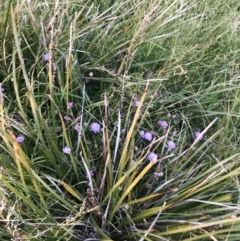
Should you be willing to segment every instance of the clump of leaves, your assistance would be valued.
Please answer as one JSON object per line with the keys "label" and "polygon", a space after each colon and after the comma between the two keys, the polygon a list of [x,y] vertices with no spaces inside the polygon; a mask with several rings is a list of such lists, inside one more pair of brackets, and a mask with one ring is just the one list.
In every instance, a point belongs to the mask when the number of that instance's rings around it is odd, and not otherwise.
{"label": "clump of leaves", "polygon": [[[145,240],[216,240],[221,239],[238,240],[239,221],[238,214],[238,168],[239,152],[222,159],[222,153],[215,152],[221,148],[219,136],[223,136],[224,130],[217,125],[218,119],[214,110],[225,107],[216,101],[219,93],[231,93],[236,86],[225,89],[222,84],[199,88],[198,82],[182,87],[188,76],[184,69],[207,60],[209,73],[216,65],[205,54],[219,30],[212,28],[208,38],[201,38],[201,46],[205,47],[204,56],[198,42],[194,42],[195,19],[205,24],[207,13],[185,18],[184,14],[193,7],[197,9],[197,5],[186,5],[181,0],[159,6],[159,1],[143,1],[136,6],[134,1],[113,3],[108,9],[87,2],[71,4],[57,2],[40,4],[36,1],[30,7],[29,3],[22,2],[14,6],[9,2],[3,25],[2,48],[6,54],[2,56],[4,65],[0,67],[4,80],[0,89],[0,121],[1,149],[0,158],[1,202],[0,211],[2,224],[0,236],[3,240],[11,239],[20,240]],[[204,82],[205,78],[202,69],[197,73],[193,67],[194,77]],[[187,31],[191,41],[183,38],[183,45],[175,44]],[[196,31],[196,36],[202,35],[202,31]]]}
{"label": "clump of leaves", "polygon": [[[239,220],[237,216],[238,208],[233,202],[233,194],[237,192],[236,186],[236,178],[239,168],[233,160],[238,160],[239,154],[224,160],[219,160],[213,156],[209,147],[215,145],[214,140],[221,130],[211,136],[207,135],[216,120],[210,123],[201,133],[201,139],[192,137],[186,142],[189,126],[182,124],[182,129],[176,129],[171,123],[161,126],[158,122],[152,130],[146,120],[146,116],[151,116],[151,103],[155,101],[153,97],[148,96],[148,84],[137,104],[133,98],[129,104],[119,102],[119,111],[115,114],[109,115],[112,104],[116,108],[117,93],[108,99],[105,95],[102,107],[86,105],[83,109],[83,114],[74,120],[64,120],[58,111],[59,119],[62,129],[55,140],[53,134],[53,129],[48,126],[43,118],[39,118],[39,106],[34,106],[37,113],[34,120],[41,128],[42,138],[31,123],[22,125],[13,119],[6,119],[7,111],[2,104],[2,110],[5,114],[2,118],[1,136],[3,140],[1,158],[2,168],[1,181],[4,188],[9,194],[7,208],[6,203],[2,211],[2,217],[7,227],[12,226],[5,231],[6,235],[14,237],[26,237],[30,239],[48,239],[57,233],[56,241],[60,236],[74,240],[169,240],[169,238],[180,240],[199,240],[205,238],[221,238],[229,233],[233,234],[237,232]],[[74,108],[74,103],[66,103],[65,108],[70,111]],[[102,116],[101,120],[94,117],[98,111]],[[33,149],[31,148],[33,141],[37,140]],[[19,134],[21,138],[17,137],[14,132]],[[163,115],[158,117],[163,120]],[[24,131],[29,127],[29,132]],[[148,102],[143,101],[150,98]],[[229,179],[233,180],[232,185]]]}

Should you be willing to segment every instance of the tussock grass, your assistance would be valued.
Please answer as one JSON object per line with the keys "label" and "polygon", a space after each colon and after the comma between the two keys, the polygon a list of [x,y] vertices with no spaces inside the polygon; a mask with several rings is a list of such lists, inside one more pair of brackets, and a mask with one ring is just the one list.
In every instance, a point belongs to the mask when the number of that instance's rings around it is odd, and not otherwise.
{"label": "tussock grass", "polygon": [[[7,240],[153,240],[239,240],[239,150],[238,126],[239,86],[239,3],[235,0],[213,2],[209,0],[193,3],[181,0],[169,1],[98,1],[19,1],[9,0],[4,3],[0,12],[1,44],[1,58],[0,73],[1,79],[0,100],[0,195],[0,239]],[[196,131],[200,131],[204,139],[196,138]],[[167,128],[159,124],[159,120],[167,122]]]}

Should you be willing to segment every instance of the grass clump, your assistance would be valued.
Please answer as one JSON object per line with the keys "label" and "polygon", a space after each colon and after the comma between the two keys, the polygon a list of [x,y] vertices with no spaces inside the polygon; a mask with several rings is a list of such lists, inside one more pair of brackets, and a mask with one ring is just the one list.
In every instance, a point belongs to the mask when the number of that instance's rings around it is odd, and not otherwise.
{"label": "grass clump", "polygon": [[106,3],[99,1],[42,2],[36,1],[12,1],[5,2],[1,14],[1,61],[0,72],[2,79],[0,90],[0,154],[1,230],[0,237],[4,240],[148,240],[238,240],[240,219],[238,214],[239,188],[238,114],[238,42],[239,23],[237,17],[239,11],[236,0],[214,3],[209,0],[197,3],[190,3],[182,1],[110,1]]}

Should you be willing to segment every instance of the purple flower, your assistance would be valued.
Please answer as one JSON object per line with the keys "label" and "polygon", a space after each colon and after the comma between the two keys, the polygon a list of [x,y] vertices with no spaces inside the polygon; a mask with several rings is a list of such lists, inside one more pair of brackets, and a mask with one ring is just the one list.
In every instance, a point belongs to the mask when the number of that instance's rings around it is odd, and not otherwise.
{"label": "purple flower", "polygon": [[152,136],[151,132],[146,131],[148,132],[140,131],[139,133],[142,138],[149,141],[152,141]]}
{"label": "purple flower", "polygon": [[50,55],[51,54],[47,53],[43,55],[43,60],[45,61],[49,61],[50,57]]}
{"label": "purple flower", "polygon": [[73,102],[68,102],[67,104],[67,108],[70,109],[73,107]]}
{"label": "purple flower", "polygon": [[168,123],[165,121],[159,120],[158,123],[163,129],[166,129],[168,127]]}
{"label": "purple flower", "polygon": [[87,173],[86,177],[89,178],[94,175],[93,170],[90,170],[89,173]]}
{"label": "purple flower", "polygon": [[95,122],[93,122],[92,124],[91,122],[90,129],[91,131],[95,133],[99,133],[101,131],[101,127],[100,124],[99,124]]}
{"label": "purple flower", "polygon": [[72,153],[71,152],[71,148],[70,148],[66,146],[62,148],[63,153],[68,154]]}
{"label": "purple flower", "polygon": [[19,135],[21,136],[16,137],[16,141],[19,143],[23,142],[25,138],[23,135]]}
{"label": "purple flower", "polygon": [[67,121],[71,121],[72,119],[68,116],[64,116],[63,118]]}
{"label": "purple flower", "polygon": [[173,141],[169,140],[171,141],[167,141],[167,147],[171,150],[175,149],[176,147],[176,145]]}
{"label": "purple flower", "polygon": [[145,132],[145,139],[149,141],[152,141],[152,134],[149,132]]}
{"label": "purple flower", "polygon": [[135,104],[136,107],[141,106],[141,102],[137,100],[136,99]]}
{"label": "purple flower", "polygon": [[79,134],[81,132],[81,128],[80,124],[76,124],[74,128]]}
{"label": "purple flower", "polygon": [[147,159],[151,162],[157,159],[158,156],[156,156],[158,155],[153,152],[150,152],[148,155]]}
{"label": "purple flower", "polygon": [[203,134],[199,131],[195,131],[195,133],[194,134],[196,139],[200,141],[203,140]]}
{"label": "purple flower", "polygon": [[143,130],[139,132],[140,135],[144,140],[145,136],[145,132]]}

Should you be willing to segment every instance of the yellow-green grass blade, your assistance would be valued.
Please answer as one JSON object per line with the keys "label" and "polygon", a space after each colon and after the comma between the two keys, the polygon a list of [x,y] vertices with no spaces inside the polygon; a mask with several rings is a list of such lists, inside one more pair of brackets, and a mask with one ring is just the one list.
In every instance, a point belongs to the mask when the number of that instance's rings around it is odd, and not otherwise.
{"label": "yellow-green grass blade", "polygon": [[150,169],[155,163],[152,161],[153,162],[149,162],[148,164],[140,173],[134,180],[131,184],[130,182],[129,184],[122,194],[122,195],[114,207],[113,210],[110,215],[110,219],[111,221],[115,214],[115,213],[120,207],[121,206],[124,199],[133,189],[135,185],[139,182]]}

